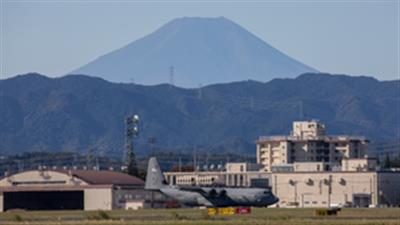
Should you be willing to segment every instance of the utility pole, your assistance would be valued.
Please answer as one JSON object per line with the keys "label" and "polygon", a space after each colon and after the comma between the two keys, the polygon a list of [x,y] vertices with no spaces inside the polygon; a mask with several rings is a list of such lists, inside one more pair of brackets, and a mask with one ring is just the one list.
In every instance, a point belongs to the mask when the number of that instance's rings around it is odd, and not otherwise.
{"label": "utility pole", "polygon": [[181,172],[182,172],[182,165],[181,158],[179,155],[178,164],[178,171]]}
{"label": "utility pole", "polygon": [[96,167],[95,165],[96,170],[100,170],[100,167],[98,155],[96,155]]}
{"label": "utility pole", "polygon": [[139,176],[139,174],[137,166],[136,157],[134,152],[133,139],[138,136],[139,132],[138,130],[139,116],[137,115],[132,115],[125,118],[125,161],[125,167],[124,169],[127,174],[134,176]]}
{"label": "utility pole", "polygon": [[150,146],[150,156],[155,156],[155,150],[154,146],[156,142],[157,141],[155,137],[150,137],[149,139],[148,137],[148,142]]}
{"label": "utility pole", "polygon": [[88,151],[86,158],[86,166],[88,170],[92,170],[93,168],[93,154],[94,150],[93,148],[89,148]]}
{"label": "utility pole", "polygon": [[195,172],[197,172],[197,153],[196,149],[194,149],[193,154],[193,167]]}
{"label": "utility pole", "polygon": [[71,165],[72,169],[75,170],[79,167],[76,166],[79,164],[78,161],[78,153],[77,151],[73,151],[72,153],[73,155],[73,159]]}
{"label": "utility pole", "polygon": [[207,150],[206,157],[206,171],[210,170],[209,169],[209,153]]}
{"label": "utility pole", "polygon": [[173,87],[174,83],[174,66],[171,65],[170,68],[170,72],[169,70],[170,74],[169,72],[170,85],[172,85]]}

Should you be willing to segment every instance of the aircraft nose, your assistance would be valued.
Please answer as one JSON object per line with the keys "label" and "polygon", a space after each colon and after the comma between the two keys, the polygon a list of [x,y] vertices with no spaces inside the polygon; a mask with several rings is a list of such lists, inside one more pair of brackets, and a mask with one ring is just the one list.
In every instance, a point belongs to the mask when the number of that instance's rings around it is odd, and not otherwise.
{"label": "aircraft nose", "polygon": [[273,195],[266,195],[268,196],[264,196],[261,201],[263,205],[268,205],[266,206],[271,205],[277,203],[279,200],[280,199]]}
{"label": "aircraft nose", "polygon": [[267,200],[269,205],[275,204],[275,203],[279,202],[279,198],[273,195],[271,196],[269,196],[268,200]]}
{"label": "aircraft nose", "polygon": [[274,195],[274,199],[273,204],[274,204],[278,202],[279,202],[279,198],[275,196]]}

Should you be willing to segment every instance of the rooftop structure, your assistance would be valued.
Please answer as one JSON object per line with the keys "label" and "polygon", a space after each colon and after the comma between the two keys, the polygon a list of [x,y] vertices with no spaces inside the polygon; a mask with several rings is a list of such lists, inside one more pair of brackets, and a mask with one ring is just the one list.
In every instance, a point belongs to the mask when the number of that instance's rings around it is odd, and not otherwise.
{"label": "rooftop structure", "polygon": [[292,134],[291,136],[296,137],[303,138],[301,139],[313,138],[323,136],[325,135],[325,125],[315,120],[311,120],[313,121],[294,121],[293,124]]}

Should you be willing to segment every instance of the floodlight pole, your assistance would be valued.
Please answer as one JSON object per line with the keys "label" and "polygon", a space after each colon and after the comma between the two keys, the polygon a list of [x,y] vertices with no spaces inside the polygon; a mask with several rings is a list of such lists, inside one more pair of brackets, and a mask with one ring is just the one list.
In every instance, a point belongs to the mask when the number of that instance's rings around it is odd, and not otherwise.
{"label": "floodlight pole", "polygon": [[136,159],[135,153],[134,152],[133,139],[138,136],[139,132],[138,130],[139,116],[137,115],[130,115],[132,116],[127,116],[125,119],[125,152],[124,156],[125,170],[129,175],[138,176],[139,176]]}

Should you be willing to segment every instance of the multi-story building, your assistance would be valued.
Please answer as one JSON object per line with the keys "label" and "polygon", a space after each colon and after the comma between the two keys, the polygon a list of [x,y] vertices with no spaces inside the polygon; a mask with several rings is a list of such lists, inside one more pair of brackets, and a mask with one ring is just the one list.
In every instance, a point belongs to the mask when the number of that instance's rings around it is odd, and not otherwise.
{"label": "multi-story building", "polygon": [[196,185],[207,186],[212,185],[214,181],[229,187],[252,187],[271,188],[272,192],[280,199],[276,206],[279,207],[318,207],[341,206],[367,207],[371,206],[400,206],[400,172],[392,171],[375,171],[361,170],[349,168],[351,171],[319,171],[313,170],[319,163],[299,163],[300,167],[294,170],[270,172],[256,171],[212,171],[178,172],[168,172],[164,173],[167,181],[172,185]]}
{"label": "multi-story building", "polygon": [[324,167],[320,170],[331,170],[333,166],[341,163],[342,159],[364,158],[367,152],[368,142],[364,137],[352,136],[342,135],[344,136],[329,136],[325,135],[325,125],[315,120],[311,121],[305,121],[293,122],[293,129],[290,136],[276,136],[260,137],[256,143],[257,145],[257,162],[263,165],[263,171],[272,171],[272,167],[284,164],[292,164],[295,162],[324,162]]}
{"label": "multi-story building", "polygon": [[222,171],[171,172],[164,173],[170,184],[183,185],[193,184],[198,185],[212,185],[217,182],[230,187],[270,187],[274,194],[278,196],[280,200],[276,205],[280,207],[325,207],[343,205],[358,207],[381,206],[400,206],[400,172],[396,170],[379,170],[376,159],[366,157],[368,142],[365,138],[349,136],[326,136],[325,131],[325,126],[317,121],[293,122],[293,129],[290,136],[261,137],[257,142],[257,161],[259,165],[243,163],[226,164],[226,170]]}

